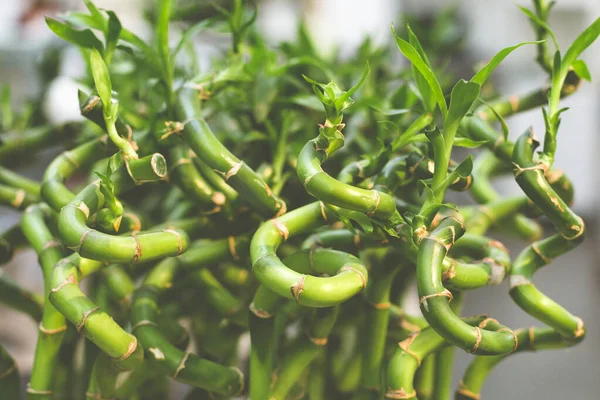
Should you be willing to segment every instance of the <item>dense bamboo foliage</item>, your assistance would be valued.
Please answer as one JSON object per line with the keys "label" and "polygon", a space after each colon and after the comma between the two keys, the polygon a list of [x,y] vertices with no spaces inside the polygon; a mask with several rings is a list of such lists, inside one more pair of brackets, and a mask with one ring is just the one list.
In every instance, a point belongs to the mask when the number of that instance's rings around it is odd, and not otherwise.
{"label": "dense bamboo foliage", "polygon": [[[452,363],[456,347],[474,355],[456,392],[456,399],[477,399],[494,366],[512,353],[540,349],[562,349],[579,343],[585,336],[584,322],[534,286],[533,274],[553,259],[576,248],[585,237],[585,222],[571,209],[574,193],[570,179],[554,165],[561,114],[560,98],[571,95],[590,74],[580,55],[600,35],[600,18],[584,30],[566,50],[560,50],[547,23],[551,2],[534,0],[532,9],[521,8],[534,27],[535,40],[502,49],[484,65],[457,75],[444,66],[459,48],[460,38],[439,37],[417,23],[390,30],[390,47],[376,47],[367,39],[350,59],[319,54],[304,25],[299,22],[296,40],[271,47],[254,27],[257,9],[239,0],[205,5],[159,0],[147,14],[154,35],[146,42],[122,25],[117,15],[84,0],[88,10],[46,19],[48,27],[60,38],[79,49],[87,69],[77,96],[83,120],[56,127],[45,120],[38,101],[19,111],[12,111],[8,96],[3,97],[0,142],[0,204],[22,211],[21,222],[0,236],[0,263],[9,263],[15,249],[30,247],[37,255],[45,284],[44,293],[32,293],[0,274],[0,301],[36,320],[39,330],[34,362],[25,395],[27,399],[167,399],[169,378],[191,386],[187,399],[447,399],[451,397]],[[548,75],[548,85],[531,92],[501,98],[488,80],[502,61],[523,46],[536,48],[536,61]],[[461,316],[468,291],[507,281],[513,302],[541,324],[534,327],[509,327],[490,316]],[[536,108],[546,121],[542,151],[532,129],[510,141],[506,117]],[[0,399],[20,397],[19,371],[10,355],[0,346]],[[39,182],[23,177],[12,167],[49,148],[59,149]],[[195,42],[200,32],[231,39],[226,48],[218,44],[207,68]],[[501,196],[491,184],[496,177],[512,173],[523,194],[512,197]],[[406,292],[416,285],[421,314],[405,309]],[[498,237],[521,239],[524,248],[512,258]],[[454,22],[445,14],[433,23],[439,32]],[[544,232],[538,219],[547,218],[554,228]],[[63,49],[53,47],[54,61]]]}

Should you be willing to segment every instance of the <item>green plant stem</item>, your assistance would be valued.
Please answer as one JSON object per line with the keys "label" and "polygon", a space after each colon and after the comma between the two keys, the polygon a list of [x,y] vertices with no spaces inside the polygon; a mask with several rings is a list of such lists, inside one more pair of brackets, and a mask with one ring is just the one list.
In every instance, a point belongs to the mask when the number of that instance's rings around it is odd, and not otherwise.
{"label": "green plant stem", "polygon": [[224,177],[225,181],[232,187],[248,202],[262,214],[268,216],[279,216],[286,212],[285,202],[274,195],[266,183],[247,165],[232,154],[217,138],[204,120],[198,119],[199,113],[197,95],[193,90],[183,89],[179,97],[177,109],[179,117],[187,122],[182,134],[184,140],[199,158]]}
{"label": "green plant stem", "polygon": [[8,399],[21,399],[21,394],[19,370],[14,360],[1,345],[0,347],[0,394]]}
{"label": "green plant stem", "polygon": [[43,298],[21,287],[9,277],[4,275],[4,270],[0,270],[0,303],[25,314],[32,318],[36,322],[41,320],[43,307]]}
{"label": "green plant stem", "polygon": [[[27,392],[27,399],[49,399],[51,395],[54,369],[58,359],[58,353],[67,328],[65,318],[48,300],[44,305],[43,316],[39,328],[39,332],[33,366]],[[27,208],[22,218],[22,228],[25,236],[37,254],[41,265],[44,279],[44,298],[48,298],[52,288],[52,272],[54,267],[63,255],[59,242],[53,236],[46,224],[45,220],[51,211],[46,205],[34,205]]]}
{"label": "green plant stem", "polygon": [[26,208],[30,205],[40,200],[23,189],[15,188],[11,186],[0,184],[0,205],[3,205],[14,208],[18,210],[22,210]]}
{"label": "green plant stem", "polygon": [[7,168],[0,166],[0,181],[8,186],[19,189],[23,189],[28,194],[35,198],[39,198],[40,194],[40,184],[36,181],[23,176],[16,173]]}
{"label": "green plant stem", "polygon": [[446,218],[420,243],[417,262],[417,283],[421,310],[429,323],[440,335],[453,344],[474,354],[503,354],[512,352],[516,347],[516,340],[513,332],[508,329],[496,332],[471,327],[459,319],[452,311],[449,305],[452,297],[451,292],[442,285],[442,267],[443,259],[456,240],[464,234],[464,228],[455,218]]}
{"label": "green plant stem", "polygon": [[[250,248],[253,272],[262,284],[281,296],[295,300],[298,304],[315,307],[328,307],[341,303],[363,290],[367,282],[367,272],[360,260],[350,254],[329,250],[319,249],[295,253],[293,261],[295,268],[286,266],[279,258],[276,253],[279,246],[287,238],[319,226],[327,215],[322,203],[315,202],[295,210],[279,218],[269,220],[262,225],[253,236]],[[320,277],[308,275],[314,271],[327,274],[331,277]]]}
{"label": "green plant stem", "polygon": [[[455,350],[455,346],[448,346],[438,351],[435,355],[435,379],[433,392],[436,400],[451,400],[452,380],[453,366]],[[463,308],[465,295],[463,292],[453,292],[453,300],[451,304],[451,308],[455,315],[459,317]],[[417,391],[422,400],[423,396]]]}

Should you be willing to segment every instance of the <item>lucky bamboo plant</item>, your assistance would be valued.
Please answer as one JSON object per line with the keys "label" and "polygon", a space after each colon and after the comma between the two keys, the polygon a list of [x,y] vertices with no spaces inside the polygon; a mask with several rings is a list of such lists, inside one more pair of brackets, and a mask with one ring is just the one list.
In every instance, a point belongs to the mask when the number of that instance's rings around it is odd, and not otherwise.
{"label": "lucky bamboo plant", "polygon": [[[572,211],[573,187],[567,176],[554,166],[562,108],[559,100],[573,93],[590,74],[580,55],[600,35],[600,18],[587,28],[562,52],[547,22],[552,2],[533,0],[533,8],[520,7],[535,29],[535,40],[502,49],[466,81],[443,69],[445,58],[454,53],[458,41],[431,35],[421,42],[410,25],[389,34],[408,63],[396,65],[391,48],[377,48],[367,39],[351,59],[321,56],[301,23],[296,40],[273,47],[253,27],[258,8],[238,0],[207,5],[161,0],[146,14],[155,34],[147,42],[122,25],[116,14],[85,0],[87,11],[46,18],[47,26],[62,40],[78,47],[87,69],[78,96],[83,121],[57,126],[47,123],[36,101],[14,113],[6,89],[1,106],[0,202],[23,212],[20,223],[1,234],[1,263],[10,262],[14,249],[30,247],[37,253],[45,285],[44,293],[32,293],[0,275],[0,301],[40,323],[35,356],[25,395],[27,399],[168,399],[170,378],[191,386],[187,399],[450,399],[452,387],[452,360],[456,347],[474,355],[456,391],[455,399],[479,399],[483,384],[495,365],[513,352],[573,346],[585,338],[584,322],[533,286],[533,272],[583,242],[585,222]],[[487,80],[503,60],[522,46],[534,46],[549,84],[530,93],[500,98]],[[461,316],[467,290],[501,284],[507,278],[514,303],[544,325],[532,327],[509,327],[489,316]],[[545,123],[543,151],[531,129],[511,142],[505,119],[519,112],[539,108]],[[62,147],[39,182],[20,175],[11,167],[50,147]],[[19,370],[10,355],[0,346],[0,398],[20,398]],[[200,31],[229,35],[232,41],[201,69],[195,39]],[[494,178],[511,172],[524,194],[514,197],[501,196],[491,184]],[[421,315],[405,311],[403,300],[409,287],[416,286]],[[530,243],[512,258],[497,237],[513,237]],[[469,192],[476,204],[449,204],[447,191]],[[545,235],[539,217],[551,221],[553,229]],[[437,24],[454,21],[446,15]]]}

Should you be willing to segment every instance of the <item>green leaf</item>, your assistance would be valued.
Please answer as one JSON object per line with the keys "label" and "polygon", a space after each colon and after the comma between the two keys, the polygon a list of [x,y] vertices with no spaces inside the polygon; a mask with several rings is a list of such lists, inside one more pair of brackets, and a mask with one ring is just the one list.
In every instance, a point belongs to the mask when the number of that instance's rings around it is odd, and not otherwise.
{"label": "green leaf", "polygon": [[[84,0],[84,2],[89,11],[90,11],[91,17],[97,24],[102,24],[102,26],[106,26],[105,19],[105,18],[100,11],[91,0]],[[95,28],[98,29],[102,29],[100,28]]]}
{"label": "green leaf", "polygon": [[75,29],[63,22],[47,17],[45,19],[48,26],[57,36],[64,40],[84,48],[95,49],[99,51],[103,51],[103,46],[101,42],[90,29],[80,30]]}
{"label": "green leaf", "polygon": [[[546,22],[542,20],[537,16],[530,10],[522,6],[517,5],[522,12],[530,19],[534,26],[540,27],[546,31],[551,38],[557,51],[559,48],[558,43],[555,36],[553,32]],[[542,42],[537,42],[540,43]]]}
{"label": "green leaf", "polygon": [[449,110],[444,122],[444,128],[445,132],[453,132],[455,133],[461,120],[469,111],[471,107],[479,95],[481,86],[480,84],[472,81],[468,82],[462,79],[452,88]]}
{"label": "green leaf", "polygon": [[120,22],[116,14],[112,11],[107,11],[108,17],[108,23],[106,33],[106,55],[105,53],[107,63],[109,63],[113,53],[117,45],[122,27]]}
{"label": "green leaf", "polygon": [[353,104],[353,100],[349,97],[352,96],[360,87],[363,84],[370,72],[369,62],[367,60],[365,68],[358,82],[352,87],[347,91],[342,93],[335,101],[335,106],[336,110],[341,113],[341,112],[349,107]]}
{"label": "green leaf", "polygon": [[392,32],[395,38],[398,47],[402,53],[418,70],[424,77],[433,93],[435,99],[445,120],[448,112],[448,108],[444,96],[442,89],[436,77],[430,68],[412,45],[396,35],[396,33],[392,25]]}
{"label": "green leaf", "polygon": [[205,19],[193,25],[184,32],[179,41],[175,49],[175,50],[171,56],[173,62],[178,54],[181,50],[186,42],[188,41],[197,34],[202,31],[208,28],[214,24],[214,20],[210,19]]}
{"label": "green leaf", "polygon": [[464,178],[468,177],[471,173],[473,168],[473,158],[471,154],[469,154],[466,159],[461,162],[453,171],[461,177]]}
{"label": "green leaf", "polygon": [[572,67],[575,72],[580,78],[589,82],[593,81],[587,65],[584,61],[579,59],[573,62]]}
{"label": "green leaf", "polygon": [[489,141],[483,140],[479,141],[464,137],[456,137],[453,142],[454,146],[458,147],[469,148],[476,148],[481,146],[487,143]]}
{"label": "green leaf", "polygon": [[90,62],[92,73],[96,88],[104,106],[105,113],[112,108],[112,86],[109,73],[106,65],[98,50],[93,49],[90,55]]}
{"label": "green leaf", "polygon": [[156,39],[160,63],[162,71],[162,78],[169,92],[172,92],[173,72],[170,56],[169,43],[169,23],[172,5],[172,0],[161,0],[156,25]]}
{"label": "green leaf", "polygon": [[573,64],[583,51],[589,47],[597,38],[600,34],[600,18],[598,18],[578,36],[565,53],[562,59],[561,70],[561,76],[566,76],[569,68]]}
{"label": "green leaf", "polygon": [[[436,101],[433,92],[423,74],[417,69],[415,65],[411,66],[413,75],[425,110],[429,112],[434,112]],[[431,69],[431,65],[417,37],[407,24],[407,28],[409,36],[409,43],[413,46],[427,66]]]}
{"label": "green leaf", "polygon": [[523,42],[516,45],[505,48],[498,52],[492,59],[488,64],[475,74],[471,80],[473,82],[483,85],[487,80],[491,74],[496,68],[511,52],[524,45],[529,44],[538,44],[543,42],[538,41],[536,42]]}
{"label": "green leaf", "polygon": [[478,97],[478,101],[487,106],[489,110],[493,113],[497,120],[500,122],[504,140],[508,140],[509,132],[509,128],[505,120],[493,107],[493,106],[488,103],[482,99]]}

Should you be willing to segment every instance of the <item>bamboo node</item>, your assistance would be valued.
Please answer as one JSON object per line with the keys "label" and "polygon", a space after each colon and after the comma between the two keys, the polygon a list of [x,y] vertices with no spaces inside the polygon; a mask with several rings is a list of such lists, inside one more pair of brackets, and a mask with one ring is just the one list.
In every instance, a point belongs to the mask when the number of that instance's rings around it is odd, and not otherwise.
{"label": "bamboo node", "polygon": [[368,302],[369,305],[375,309],[379,310],[383,310],[388,309],[391,307],[391,302],[377,303]]}
{"label": "bamboo node", "polygon": [[534,337],[535,331],[535,327],[532,326],[528,328],[528,333],[529,345],[530,349],[535,351],[536,350],[535,345],[535,335]]}
{"label": "bamboo node", "polygon": [[57,240],[53,239],[44,244],[43,249],[44,250],[48,249],[49,248],[55,248],[60,246],[60,244]]}
{"label": "bamboo node", "polygon": [[366,278],[362,272],[356,268],[351,266],[352,265],[344,265],[339,271],[340,273],[344,271],[350,271],[354,272],[359,275],[359,276],[361,280],[363,290],[365,288],[366,288],[367,283],[367,279]]}
{"label": "bamboo node", "polygon": [[277,213],[275,214],[275,218],[277,218],[283,215],[287,212],[287,205],[284,200],[279,200],[277,203],[276,207],[279,209]]}
{"label": "bamboo node", "polygon": [[253,301],[249,306],[249,310],[256,316],[262,319],[268,319],[274,316],[270,313],[265,310],[256,308],[256,307]]}
{"label": "bamboo node", "polygon": [[416,391],[412,390],[414,391],[412,393],[408,393],[402,388],[398,389],[394,389],[388,388],[386,392],[385,393],[385,397],[389,399],[408,399],[415,398],[416,396]]}
{"label": "bamboo node", "polygon": [[85,324],[89,316],[93,313],[102,309],[99,307],[94,307],[82,313],[82,319],[79,324],[75,325],[78,332],[80,332],[85,328]]}
{"label": "bamboo node", "polygon": [[230,169],[230,170],[226,172],[224,176],[224,180],[227,181],[233,176],[236,175],[242,166],[243,165],[243,161],[239,161],[238,163],[234,163]]}
{"label": "bamboo node", "polygon": [[353,243],[356,249],[361,249],[362,246],[361,239],[360,235],[358,233],[353,236]]}
{"label": "bamboo node", "polygon": [[499,324],[499,321],[493,318],[485,318],[478,326],[484,330],[488,323],[490,323],[490,322]]}
{"label": "bamboo node", "polygon": [[462,380],[460,380],[459,385],[459,389],[458,387],[457,393],[474,400],[480,400],[480,394],[475,393],[471,391],[467,388]]}
{"label": "bamboo node", "polygon": [[164,354],[159,348],[155,347],[149,347],[148,349],[152,354],[156,360],[163,360],[165,359],[165,355]]}
{"label": "bamboo node", "polygon": [[72,284],[77,284],[77,282],[74,274],[73,273],[57,286],[56,287],[51,289],[51,293],[55,293],[61,290],[65,285]]}
{"label": "bamboo node", "polygon": [[582,236],[585,231],[585,224],[582,218],[578,216],[577,217],[580,222],[580,226],[574,225],[569,226],[569,230],[570,229],[576,232],[574,236],[568,237],[564,235],[562,235],[565,239],[569,240],[573,240],[578,238],[578,237]]}
{"label": "bamboo node", "polygon": [[[183,250],[183,244],[182,239],[180,234],[177,230],[170,228],[166,228],[168,229],[163,229],[163,232],[168,233],[170,233],[176,236],[178,244],[178,251],[177,255],[178,255],[182,254]],[[140,257],[141,255],[141,248],[140,250]],[[137,243],[136,246],[137,248]]]}
{"label": "bamboo node", "polygon": [[16,370],[16,366],[14,363],[12,366],[2,373],[0,375],[0,379],[4,378],[4,377],[8,376]]}
{"label": "bamboo node", "polygon": [[309,336],[308,335],[309,340],[314,344],[317,346],[325,346],[328,342],[328,337],[317,338]]}
{"label": "bamboo node", "polygon": [[300,296],[304,289],[304,284],[306,277],[306,275],[301,275],[300,279],[290,287],[291,292],[296,302],[298,302],[300,298]]}
{"label": "bamboo node", "polygon": [[22,204],[25,198],[26,194],[26,192],[22,189],[18,189],[15,194],[15,198],[12,200],[11,205],[16,208],[19,208]]}
{"label": "bamboo node", "polygon": [[228,247],[231,255],[234,260],[239,260],[240,257],[239,256],[236,251],[235,241],[235,237],[233,236],[229,236],[228,239]]}
{"label": "bamboo node", "polygon": [[321,215],[322,216],[324,221],[327,222],[328,222],[327,216],[324,203],[323,202],[319,202],[320,207]]}
{"label": "bamboo node", "polygon": [[526,285],[531,284],[531,281],[526,277],[522,275],[510,275],[509,278],[509,283],[510,289],[512,289],[518,286]]}
{"label": "bamboo node", "polygon": [[280,220],[276,218],[270,219],[272,223],[283,238],[284,241],[288,239],[289,233],[289,231],[286,225]]}
{"label": "bamboo node", "polygon": [[87,221],[88,217],[89,219],[90,210],[86,203],[82,201],[75,207],[78,209],[83,212],[84,215]]}
{"label": "bamboo node", "polygon": [[381,200],[380,195],[378,191],[375,190],[373,191],[374,195],[375,206],[373,210],[366,213],[367,216],[373,216],[377,211]]}
{"label": "bamboo node", "polygon": [[417,365],[420,366],[422,361],[421,357],[416,353],[411,350],[410,351],[410,346],[413,342],[419,335],[419,331],[415,333],[411,334],[408,338],[398,343],[398,346],[405,352],[411,356],[417,361]]}
{"label": "bamboo node", "polygon": [[192,162],[191,159],[187,158],[181,158],[172,164],[170,169],[171,171],[175,170],[178,166],[185,164],[189,164]]}
{"label": "bamboo node", "polygon": [[184,356],[177,367],[173,375],[172,376],[173,379],[176,379],[179,373],[185,368],[185,364],[190,354],[189,352],[186,352]]}
{"label": "bamboo node", "polygon": [[239,368],[235,367],[228,367],[233,370],[238,374],[239,380],[239,385],[240,387],[239,391],[233,396],[236,397],[238,396],[243,392],[244,388],[244,375],[242,371]]}
{"label": "bamboo node", "polygon": [[530,167],[520,167],[517,163],[513,163],[514,170],[513,168],[513,170],[515,178],[517,178],[524,173],[528,171],[532,171],[539,170],[545,173],[547,169],[547,167],[545,164],[541,163],[535,165]]}
{"label": "bamboo node", "polygon": [[138,328],[142,326],[155,326],[156,328],[157,324],[153,321],[147,320],[142,320],[137,323],[131,328],[132,332],[133,332]]}
{"label": "bamboo node", "polygon": [[139,259],[142,255],[142,248],[138,238],[134,235],[132,235],[133,241],[134,239],[135,245],[134,254],[133,254],[131,263],[133,264],[137,263]]}
{"label": "bamboo node", "polygon": [[518,337],[515,333],[515,332],[508,328],[500,328],[502,329],[498,329],[497,332],[506,332],[510,333],[513,337],[514,341],[514,346],[511,352],[511,353],[516,351],[518,348],[519,342]]}
{"label": "bamboo node", "polygon": [[535,242],[531,244],[531,247],[534,252],[545,264],[549,264],[552,260],[553,259],[546,256],[541,252],[537,246],[537,244],[539,243]]}
{"label": "bamboo node", "polygon": [[427,299],[437,297],[443,296],[444,297],[448,297],[448,302],[452,301],[453,297],[452,293],[447,289],[444,289],[442,292],[434,294],[427,295],[420,297],[419,302],[421,304],[422,304],[426,312],[430,311],[429,310],[428,306]]}
{"label": "bamboo node", "polygon": [[[51,396],[53,392],[52,390],[38,390],[31,388],[30,383],[29,383],[26,389],[26,393],[42,396]],[[1,378],[5,375],[0,375],[0,379]],[[12,368],[14,369],[15,367],[13,366]]]}
{"label": "bamboo node", "polygon": [[126,353],[120,357],[115,359],[115,361],[120,362],[125,360],[133,354],[137,348],[138,342],[137,338],[132,335],[128,335],[133,338],[133,341],[128,345],[128,349]]}
{"label": "bamboo node", "polygon": [[38,327],[39,331],[43,333],[45,335],[50,336],[63,332],[67,330],[67,325],[64,325],[58,328],[52,329],[46,329],[43,325],[41,321]]}
{"label": "bamboo node", "polygon": [[468,353],[474,354],[477,350],[480,344],[482,339],[482,335],[481,328],[479,327],[475,327],[476,340],[473,346],[470,350],[467,350]]}
{"label": "bamboo node", "polygon": [[574,333],[575,337],[577,337],[577,338],[582,336],[585,334],[585,330],[583,321],[580,317],[576,317],[577,323],[577,328]]}

